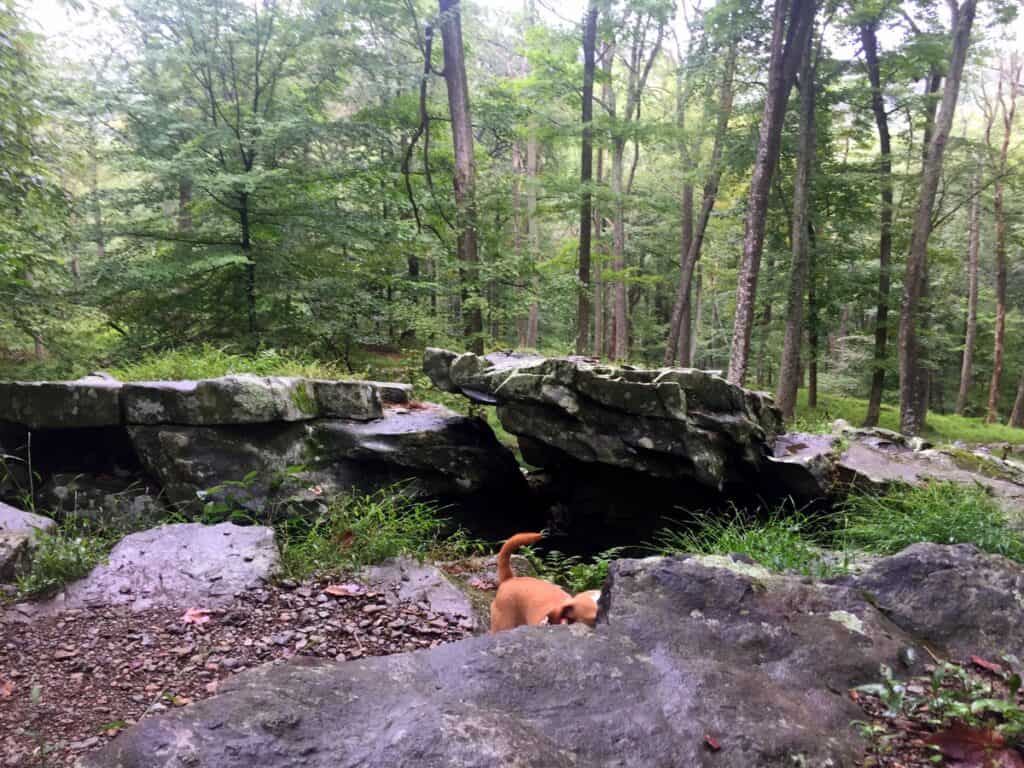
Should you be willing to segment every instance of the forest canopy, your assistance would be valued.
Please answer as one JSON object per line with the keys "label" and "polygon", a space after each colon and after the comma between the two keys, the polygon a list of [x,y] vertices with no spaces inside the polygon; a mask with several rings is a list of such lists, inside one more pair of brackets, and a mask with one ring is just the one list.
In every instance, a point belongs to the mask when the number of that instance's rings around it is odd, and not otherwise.
{"label": "forest canopy", "polygon": [[719,370],[732,381],[772,392],[789,418],[800,395],[813,407],[819,392],[864,399],[861,422],[875,424],[884,405],[899,407],[902,431],[921,433],[929,411],[970,415],[1024,427],[1024,145],[1024,27],[1014,0],[594,0],[570,4],[539,0],[57,0],[36,4],[0,1],[0,376],[67,377],[208,344],[240,355],[272,350],[348,366],[355,351],[409,352],[431,345],[478,351],[517,348],[561,355],[575,353],[642,365],[683,365]]}

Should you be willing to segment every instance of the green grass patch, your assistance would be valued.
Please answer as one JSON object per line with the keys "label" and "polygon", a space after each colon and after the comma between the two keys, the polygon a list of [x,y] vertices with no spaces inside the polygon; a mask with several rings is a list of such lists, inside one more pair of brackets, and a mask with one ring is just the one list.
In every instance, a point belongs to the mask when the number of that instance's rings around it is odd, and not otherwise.
{"label": "green grass patch", "polygon": [[835,536],[851,547],[883,555],[893,554],[914,543],[927,542],[942,544],[972,543],[983,551],[1006,556],[1024,563],[1024,539],[1009,527],[1004,512],[982,487],[948,483],[931,483],[920,488],[896,487],[881,495],[853,495],[842,504],[837,514],[843,518]]}
{"label": "green grass patch", "polygon": [[827,557],[822,545],[826,542],[829,519],[793,509],[792,504],[784,503],[765,516],[734,508],[731,513],[721,514],[707,512],[695,513],[684,528],[662,528],[655,536],[652,549],[661,554],[681,554],[744,555],[771,571],[797,573],[815,578],[828,578],[845,572],[845,557]]}
{"label": "green grass patch", "polygon": [[[1024,429],[1019,429],[1000,424],[985,424],[983,419],[936,413],[929,410],[924,437],[936,443],[950,443],[958,440],[969,443],[999,443],[1024,444]],[[806,390],[800,390],[792,430],[827,434],[831,429],[831,423],[837,419],[844,419],[854,426],[861,426],[867,411],[867,400],[857,398],[819,393],[818,407],[812,410],[807,407]],[[879,427],[899,431],[899,410],[896,406],[883,404],[880,412]]]}
{"label": "green grass patch", "polygon": [[86,576],[94,567],[105,561],[111,550],[124,533],[82,518],[70,517],[50,531],[38,531],[28,570],[17,575],[16,585],[19,599],[42,596],[52,593],[68,583]]}
{"label": "green grass patch", "polygon": [[462,529],[454,527],[435,505],[411,499],[401,493],[401,488],[387,488],[374,493],[352,493],[332,499],[324,512],[310,516],[292,515],[275,525],[281,554],[283,576],[299,580],[317,572],[352,572],[364,566],[376,564],[393,557],[408,556],[418,559],[453,559],[489,551],[490,545],[472,537]]}
{"label": "green grass patch", "polygon": [[207,344],[202,346],[168,350],[145,357],[137,361],[107,369],[110,374],[124,381],[150,381],[213,378],[226,375],[244,373],[268,376],[289,376],[334,379],[359,377],[345,372],[339,364],[294,356],[277,350],[269,349],[251,354],[240,354],[215,346]]}

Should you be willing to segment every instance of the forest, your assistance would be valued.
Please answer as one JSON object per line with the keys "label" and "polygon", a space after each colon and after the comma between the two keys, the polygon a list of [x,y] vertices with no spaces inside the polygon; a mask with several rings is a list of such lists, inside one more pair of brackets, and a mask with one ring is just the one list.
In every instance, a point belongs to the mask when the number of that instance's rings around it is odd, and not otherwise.
{"label": "forest", "polygon": [[551,355],[579,354],[643,366],[689,366],[718,371],[734,383],[773,393],[786,418],[801,418],[827,399],[854,421],[922,434],[930,419],[958,415],[1001,427],[1000,438],[1023,442],[1024,374],[1024,153],[1019,130],[1024,104],[1024,36],[1014,0],[716,0],[590,0],[586,3],[395,0],[81,0],[33,4],[1,0],[0,13],[0,378],[67,378],[171,355],[287,356],[358,375],[376,360],[419,356],[425,345],[467,350],[528,349]]}

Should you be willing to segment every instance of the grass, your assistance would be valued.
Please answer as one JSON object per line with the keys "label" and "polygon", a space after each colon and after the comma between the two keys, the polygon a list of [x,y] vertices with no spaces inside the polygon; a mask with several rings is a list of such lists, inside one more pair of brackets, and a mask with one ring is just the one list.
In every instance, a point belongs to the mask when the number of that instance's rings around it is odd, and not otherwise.
{"label": "grass", "polygon": [[69,517],[49,531],[38,531],[28,570],[17,575],[16,585],[20,599],[45,595],[55,591],[65,584],[83,577],[105,560],[123,533],[83,518]]}
{"label": "grass", "polygon": [[471,537],[461,528],[453,528],[450,522],[435,505],[413,500],[402,494],[400,489],[390,488],[373,493],[354,493],[338,497],[328,503],[326,510],[312,517],[290,516],[275,526],[280,549],[283,575],[288,578],[301,579],[318,572],[353,572],[364,566],[376,564],[393,557],[407,556],[419,559],[452,559],[489,550],[489,545]]}
{"label": "grass", "polygon": [[971,543],[986,552],[1003,555],[1024,563],[1024,539],[1008,526],[1004,512],[982,487],[949,483],[932,483],[920,488],[896,487],[881,495],[853,495],[839,509],[844,522],[838,532],[848,545],[882,555],[893,554],[914,543],[929,542],[944,544]]}
{"label": "grass", "polygon": [[662,528],[655,536],[652,548],[662,554],[709,554],[718,555],[741,554],[774,572],[792,572],[815,578],[827,578],[839,574],[845,570],[843,563],[827,557],[822,545],[827,541],[822,531],[827,519],[796,510],[787,502],[772,510],[767,517],[754,515],[747,511],[734,508],[730,514],[697,513],[686,529]]}
{"label": "grass", "polygon": [[238,354],[216,346],[206,344],[202,346],[168,350],[145,357],[137,361],[106,369],[110,374],[124,381],[144,381],[211,378],[232,374],[247,373],[268,376],[272,375],[335,379],[342,378],[353,378],[352,374],[347,374],[339,364],[298,357],[276,350],[270,349],[251,354]]}
{"label": "grass", "polygon": [[[929,410],[924,437],[936,443],[950,443],[958,440],[969,443],[998,443],[1024,444],[1024,429],[1019,429],[1000,424],[985,424],[983,419],[936,413]],[[840,417],[856,427],[861,425],[867,410],[867,401],[857,398],[819,393],[818,407],[814,410],[807,409],[806,390],[801,390],[798,395],[795,417],[792,427],[795,431],[826,433],[831,431],[831,423]],[[897,406],[882,404],[878,426],[898,432],[899,422],[899,411]]]}

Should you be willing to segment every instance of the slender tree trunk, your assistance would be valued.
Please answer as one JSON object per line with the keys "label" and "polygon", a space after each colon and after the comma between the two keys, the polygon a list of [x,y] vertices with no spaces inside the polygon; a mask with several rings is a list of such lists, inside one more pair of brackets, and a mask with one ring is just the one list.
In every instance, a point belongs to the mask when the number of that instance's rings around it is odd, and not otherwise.
{"label": "slender tree trunk", "polygon": [[614,360],[621,361],[626,359],[628,355],[627,304],[627,289],[624,275],[625,263],[624,188],[623,184],[625,139],[616,136],[612,149],[612,190],[614,210],[613,223],[613,269],[617,272],[614,284],[613,305],[614,309],[613,322],[613,339],[612,356]]}
{"label": "slender tree trunk", "polygon": [[[1004,133],[994,187],[993,210],[996,227],[995,239],[996,263],[996,297],[997,301],[992,375],[990,382],[986,419],[986,423],[992,423],[998,419],[998,410],[1001,381],[1004,365],[1007,306],[1007,222],[1004,207],[1004,178],[1007,172],[1008,152],[1011,138],[1021,74],[1021,67],[1014,56],[1009,62],[1001,61],[998,102],[1002,109]],[[1004,87],[1008,92],[1009,104],[1004,96]]]}
{"label": "slender tree trunk", "polygon": [[239,212],[241,236],[241,250],[245,260],[245,291],[247,312],[248,332],[255,344],[257,335],[256,312],[256,265],[252,251],[250,213],[248,193],[242,192],[239,196]]}
{"label": "slender tree trunk", "polygon": [[977,170],[972,177],[971,186],[972,199],[969,218],[968,269],[968,306],[964,347],[959,388],[955,409],[956,415],[963,415],[967,406],[973,375],[973,361],[977,335],[978,292],[979,284],[980,218],[980,203],[979,174]]}
{"label": "slender tree trunk", "polygon": [[576,352],[582,356],[589,347],[589,331],[591,276],[591,221],[593,213],[591,185],[593,174],[593,92],[595,72],[595,60],[598,7],[596,0],[590,0],[584,23],[583,45],[584,67],[581,117],[582,129],[581,154],[581,193],[578,268],[578,290]]}
{"label": "slender tree trunk", "polygon": [[742,385],[746,378],[755,310],[757,286],[764,240],[770,185],[777,164],[786,105],[804,49],[808,43],[815,13],[815,0],[776,0],[768,77],[769,83],[764,106],[745,222],[745,232],[737,286],[734,328],[728,375],[730,382]]}
{"label": "slender tree trunk", "polygon": [[[592,354],[596,357],[604,356],[605,334],[605,324],[604,320],[605,304],[605,288],[602,275],[603,248],[602,244],[603,228],[603,218],[599,209],[595,207],[592,224],[596,243],[597,257],[594,262],[594,280],[593,337]],[[603,150],[599,149],[597,155],[597,168],[596,173],[597,185],[601,186],[603,182]]]}
{"label": "slender tree trunk", "polygon": [[872,105],[880,147],[879,165],[881,206],[880,212],[879,259],[879,277],[875,331],[874,368],[864,426],[870,427],[878,424],[885,382],[885,366],[887,354],[889,297],[891,286],[891,263],[893,207],[893,190],[891,144],[888,122],[882,90],[876,30],[877,20],[861,24],[861,40],[872,90]]}
{"label": "slender tree trunk", "polygon": [[914,218],[904,283],[900,323],[900,396],[901,402],[900,427],[903,434],[918,435],[924,427],[926,414],[920,401],[921,377],[920,353],[917,329],[919,325],[923,275],[925,271],[928,243],[931,232],[931,219],[942,169],[945,150],[951,128],[973,24],[977,0],[966,0],[958,7],[951,1],[953,48],[940,106],[930,139],[923,169],[917,210]]}
{"label": "slender tree trunk", "polygon": [[685,365],[690,366],[696,366],[697,352],[697,345],[702,319],[702,311],[703,307],[702,296],[702,270],[698,263],[695,280],[694,297],[695,308],[693,321],[689,335],[689,344],[687,348],[688,354]]}
{"label": "slender tree trunk", "polygon": [[811,180],[815,158],[816,133],[815,120],[815,82],[816,74],[809,45],[805,50],[800,75],[800,115],[796,172],[794,183],[791,236],[792,244],[792,265],[785,334],[776,397],[776,403],[786,420],[792,420],[795,407],[801,368],[800,357],[804,326],[804,295],[806,291],[808,264],[807,227]]}
{"label": "slender tree trunk", "polygon": [[472,352],[482,355],[484,346],[482,312],[478,299],[478,279],[477,216],[475,196],[475,169],[472,124],[461,27],[460,0],[439,0],[443,49],[444,73],[450,113],[455,167],[453,182],[456,207],[457,249],[461,267],[464,325],[464,334],[467,345]]}
{"label": "slender tree trunk", "polygon": [[808,271],[809,275],[808,284],[808,362],[807,401],[808,409],[817,409],[818,393],[819,330],[820,326],[816,291],[817,281],[817,255],[815,231],[813,225],[808,223]]}
{"label": "slender tree trunk", "polygon": [[1008,423],[1011,427],[1020,428],[1024,428],[1024,372],[1022,372],[1019,379],[1017,391],[1011,415]]}
{"label": "slender tree trunk", "polygon": [[[536,137],[535,127],[531,125],[527,145],[527,186],[526,191],[527,235],[531,266],[534,270],[540,257],[539,238],[539,223],[537,215],[537,193],[539,162],[539,143]],[[537,294],[539,287],[536,276],[533,277],[531,290],[534,296],[529,308],[527,320],[525,346],[530,349],[536,349],[538,345],[539,308]]]}
{"label": "slender tree trunk", "polygon": [[673,365],[676,354],[682,366],[690,366],[693,344],[691,340],[692,324],[690,320],[691,285],[712,211],[716,201],[721,174],[721,160],[733,103],[733,87],[738,51],[737,42],[733,40],[728,52],[723,73],[716,126],[707,178],[704,185],[701,208],[690,242],[686,258],[682,260],[680,278],[670,323],[670,332],[666,347],[664,365]]}

